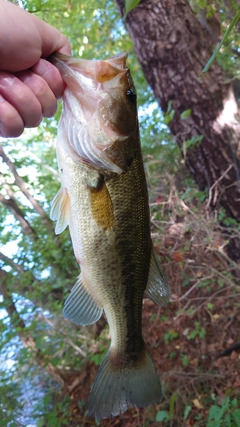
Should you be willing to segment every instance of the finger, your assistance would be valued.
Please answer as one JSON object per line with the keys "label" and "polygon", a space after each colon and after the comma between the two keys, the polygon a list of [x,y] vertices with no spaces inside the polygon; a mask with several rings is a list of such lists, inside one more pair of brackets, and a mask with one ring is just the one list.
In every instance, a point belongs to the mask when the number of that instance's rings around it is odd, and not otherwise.
{"label": "finger", "polygon": [[58,70],[55,66],[48,61],[44,60],[45,59],[40,59],[31,69],[33,72],[43,78],[47,83],[49,87],[50,87],[56,98],[60,98],[62,95],[65,87],[65,83],[64,83]]}
{"label": "finger", "polygon": [[25,127],[34,127],[38,126],[42,119],[42,110],[41,105],[37,98],[30,88],[20,80],[16,76],[6,72],[0,72],[0,94],[17,110],[23,121]]}
{"label": "finger", "polygon": [[71,55],[71,49],[70,44],[67,38],[59,31],[55,28],[41,20],[34,15],[31,15],[32,19],[36,26],[41,37],[41,41],[42,55],[45,58],[49,56],[54,52],[58,51],[67,55]]}
{"label": "finger", "polygon": [[17,137],[21,135],[24,129],[24,124],[22,119],[18,112],[9,102],[4,99],[4,97],[0,95],[0,136],[5,137]]}
{"label": "finger", "polygon": [[[13,72],[25,70],[34,65],[41,57],[45,58],[51,55],[54,51],[59,51],[70,56],[71,52],[69,42],[65,36],[55,28],[28,12],[10,2],[5,2],[0,0],[0,22],[1,44],[1,52],[0,69]],[[6,33],[11,35],[6,39],[8,43],[4,43]],[[9,26],[12,28],[9,34]]]}
{"label": "finger", "polygon": [[28,86],[28,87],[36,97],[40,103],[43,117],[52,117],[55,113],[57,109],[57,101],[55,96],[48,84],[44,79],[31,71],[24,71],[15,74],[24,84]]}

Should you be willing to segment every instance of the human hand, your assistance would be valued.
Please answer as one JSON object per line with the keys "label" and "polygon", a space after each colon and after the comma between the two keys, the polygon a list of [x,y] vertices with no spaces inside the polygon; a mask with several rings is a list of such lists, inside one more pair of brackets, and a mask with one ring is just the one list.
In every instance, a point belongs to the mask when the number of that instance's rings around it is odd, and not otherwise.
{"label": "human hand", "polygon": [[7,137],[15,137],[20,135],[23,131],[25,127],[34,127],[38,126],[43,117],[49,117],[53,116],[57,108],[57,98],[61,97],[64,89],[64,83],[56,67],[44,59],[56,51],[58,51],[69,55],[71,53],[69,42],[59,31],[22,9],[4,0],[0,0],[0,38],[1,42],[0,49],[0,136]]}

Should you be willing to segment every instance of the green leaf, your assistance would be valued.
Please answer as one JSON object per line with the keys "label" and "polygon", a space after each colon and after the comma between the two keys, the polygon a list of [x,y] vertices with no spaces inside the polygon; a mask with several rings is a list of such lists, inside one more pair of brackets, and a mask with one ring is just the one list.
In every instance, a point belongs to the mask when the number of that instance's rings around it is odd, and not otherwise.
{"label": "green leaf", "polygon": [[237,427],[240,427],[240,409],[235,409],[232,414]]}
{"label": "green leaf", "polygon": [[47,416],[48,419],[55,419],[57,416],[57,409],[55,406],[53,409]]}
{"label": "green leaf", "polygon": [[165,124],[169,124],[173,119],[175,114],[175,110],[171,110],[169,113],[164,115],[164,122]]}
{"label": "green leaf", "polygon": [[168,420],[169,418],[169,414],[165,411],[159,411],[156,416],[156,421],[159,422],[163,421],[164,420]]}
{"label": "green leaf", "polygon": [[57,366],[59,362],[59,358],[55,357],[51,360],[51,364],[55,367]]}
{"label": "green leaf", "polygon": [[187,405],[184,411],[184,420],[186,420],[192,408],[190,405]]}
{"label": "green leaf", "polygon": [[44,425],[44,420],[42,417],[38,419],[37,423],[37,427],[43,427]]}
{"label": "green leaf", "polygon": [[123,18],[125,20],[127,16],[127,14],[139,4],[141,0],[125,0],[125,10]]}
{"label": "green leaf", "polygon": [[[211,406],[209,412],[208,421],[213,420],[215,420],[219,421],[220,407],[216,405],[212,405],[214,406]],[[210,425],[208,424],[207,424],[207,427]]]}
{"label": "green leaf", "polygon": [[231,32],[234,27],[237,23],[240,18],[240,10],[235,16],[231,22],[223,37],[221,41],[215,50],[213,54],[202,71],[200,75],[200,79],[206,73],[216,57],[221,47]]}
{"label": "green leaf", "polygon": [[180,114],[181,119],[183,120],[190,116],[192,110],[190,109],[188,109],[184,111]]}
{"label": "green leaf", "polygon": [[234,398],[231,402],[231,406],[233,407],[237,407],[238,403],[236,398]]}
{"label": "green leaf", "polygon": [[40,336],[38,336],[35,341],[36,347],[38,349],[42,349],[42,345],[43,345],[42,341],[42,337]]}
{"label": "green leaf", "polygon": [[230,414],[226,414],[224,418],[224,427],[232,427]]}
{"label": "green leaf", "polygon": [[174,416],[174,405],[176,400],[178,396],[178,392],[175,392],[172,396],[170,400],[169,411],[169,419],[171,419],[172,420]]}
{"label": "green leaf", "polygon": [[197,145],[197,143],[201,142],[203,138],[203,135],[199,135],[195,137],[190,138],[192,139],[185,140],[184,144],[182,146],[182,150],[188,149],[189,147],[193,147]]}

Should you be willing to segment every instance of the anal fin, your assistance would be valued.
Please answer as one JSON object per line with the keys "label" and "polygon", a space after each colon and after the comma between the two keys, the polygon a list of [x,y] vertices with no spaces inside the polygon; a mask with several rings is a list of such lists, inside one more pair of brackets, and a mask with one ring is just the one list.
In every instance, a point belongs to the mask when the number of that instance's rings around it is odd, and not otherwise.
{"label": "anal fin", "polygon": [[169,300],[171,293],[171,291],[166,279],[161,269],[159,260],[156,252],[153,246],[152,247],[148,280],[147,287],[146,287],[144,296],[148,298],[157,304],[161,306],[166,305]]}
{"label": "anal fin", "polygon": [[84,286],[81,273],[78,279],[64,305],[63,312],[64,317],[76,324],[84,326],[89,325],[94,323],[101,317],[103,309],[98,305],[90,294]]}

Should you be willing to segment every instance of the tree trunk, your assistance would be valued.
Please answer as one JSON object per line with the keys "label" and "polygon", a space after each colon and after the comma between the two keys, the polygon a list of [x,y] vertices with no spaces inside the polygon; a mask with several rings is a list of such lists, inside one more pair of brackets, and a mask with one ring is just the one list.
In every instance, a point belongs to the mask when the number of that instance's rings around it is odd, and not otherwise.
{"label": "tree trunk", "polygon": [[[211,46],[213,42],[208,31],[202,26],[185,0],[142,0],[139,5],[128,14],[125,23],[134,45],[135,51],[144,73],[163,111],[166,112],[171,101],[171,107],[175,112],[173,119],[169,124],[170,130],[176,137],[177,142],[182,151],[186,164],[201,190],[209,189],[210,205],[213,208],[220,205],[224,207],[228,215],[240,222],[240,146],[239,142],[240,124],[237,120],[237,104],[230,84],[226,83],[226,77],[216,61],[202,79],[199,79],[201,72],[213,52]],[[229,254],[234,259],[240,259],[240,242],[235,239]],[[121,14],[124,12],[124,0],[116,0]],[[184,121],[181,117],[181,113],[189,109],[191,113]]]}

